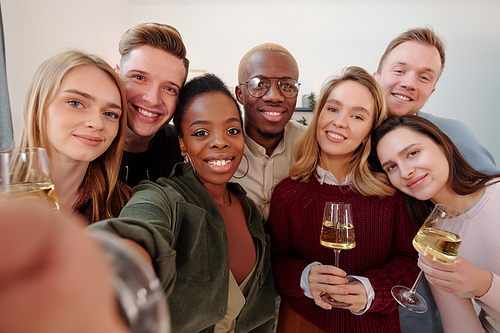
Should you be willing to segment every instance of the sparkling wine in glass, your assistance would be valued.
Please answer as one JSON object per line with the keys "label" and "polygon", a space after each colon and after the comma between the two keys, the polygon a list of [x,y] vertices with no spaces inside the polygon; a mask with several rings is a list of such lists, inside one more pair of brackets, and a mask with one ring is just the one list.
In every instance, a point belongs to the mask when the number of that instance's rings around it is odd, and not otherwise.
{"label": "sparkling wine in glass", "polygon": [[47,204],[55,210],[59,209],[58,201],[53,182],[51,177],[47,155],[43,148],[17,148],[4,152],[0,152],[0,200],[5,199],[28,198],[41,201]]}
{"label": "sparkling wine in glass", "polygon": [[[350,203],[340,203],[326,202],[324,210],[322,226],[320,240],[320,244],[326,247],[334,250],[335,256],[335,266],[339,268],[339,255],[341,250],[347,250],[352,249],[356,246],[354,228],[352,222],[352,209]],[[335,307],[343,308],[344,307],[348,307],[352,304],[337,301],[331,297],[328,293],[323,293],[321,297],[324,301]]]}
{"label": "sparkling wine in glass", "polygon": [[[427,218],[414,238],[412,243],[414,247],[420,254],[433,261],[445,264],[450,264],[454,262],[457,256],[462,239],[462,235],[469,217],[461,211],[452,207],[442,204],[437,204],[431,213]],[[427,304],[424,298],[416,292],[417,287],[424,275],[423,271],[420,271],[419,275],[411,288],[398,285],[392,288],[391,293],[398,303],[410,311],[418,313],[424,313],[427,309]]]}

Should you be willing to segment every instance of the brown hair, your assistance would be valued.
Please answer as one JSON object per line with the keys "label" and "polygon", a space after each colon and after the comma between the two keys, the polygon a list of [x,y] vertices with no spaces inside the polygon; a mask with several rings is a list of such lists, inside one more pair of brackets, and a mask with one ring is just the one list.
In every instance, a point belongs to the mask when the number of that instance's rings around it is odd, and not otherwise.
{"label": "brown hair", "polygon": [[298,65],[295,59],[291,53],[284,47],[278,44],[272,43],[263,43],[252,48],[244,55],[240,61],[238,69],[238,80],[239,84],[243,83],[244,77],[244,72],[247,68],[250,57],[255,53],[262,51],[268,51],[281,52],[286,54],[292,58],[298,76],[299,72]]}
{"label": "brown hair", "polygon": [[[372,151],[370,157],[370,166],[374,172],[385,174],[378,158],[376,150],[379,142],[386,134],[399,128],[406,128],[412,131],[426,136],[431,139],[441,147],[449,165],[449,176],[448,181],[453,191],[458,195],[466,195],[471,194],[485,187],[489,181],[500,176],[500,174],[492,175],[485,174],[474,169],[461,154],[458,149],[448,136],[441,131],[436,125],[424,118],[414,115],[406,115],[404,116],[392,116],[388,118],[377,128],[372,132]],[[403,194],[407,211],[412,219],[417,225],[421,225],[430,212],[430,208],[434,206],[429,200],[425,201],[421,201],[413,197]]]}
{"label": "brown hair", "polygon": [[438,74],[441,75],[445,65],[445,46],[443,41],[431,28],[427,27],[420,27],[411,29],[401,34],[392,40],[387,47],[379,62],[377,72],[381,73],[385,61],[389,54],[398,46],[405,42],[411,41],[419,43],[430,46],[434,46],[439,53],[441,60],[441,72]]}
{"label": "brown hair", "polygon": [[[314,111],[314,115],[304,135],[298,144],[297,151],[297,162],[290,168],[290,177],[295,180],[302,182],[308,182],[314,177],[318,176],[316,170],[320,160],[321,149],[318,143],[316,132],[320,115],[324,110],[323,109],[330,94],[337,86],[346,81],[352,81],[357,82],[366,87],[370,92],[374,101],[374,112],[372,129],[381,124],[383,120],[387,117],[387,112],[383,95],[380,87],[374,77],[365,70],[359,67],[353,66],[344,69],[341,76],[330,79],[324,84],[321,90],[318,105]],[[352,189],[365,196],[381,196],[392,195],[395,191],[388,181],[386,177],[377,176],[370,171],[368,164],[368,159],[371,149],[371,139],[368,139],[365,143],[360,145],[356,150],[348,166],[348,172],[352,174],[352,182],[350,185]]]}
{"label": "brown hair", "polygon": [[129,29],[123,34],[119,44],[119,51],[122,57],[122,61],[127,58],[127,56],[131,51],[140,46],[145,45],[160,49],[182,60],[186,71],[186,75],[183,84],[186,81],[189,68],[189,60],[186,58],[187,52],[181,36],[178,30],[171,26],[166,24],[162,24],[153,22],[141,23],[136,25]]}
{"label": "brown hair", "polygon": [[[46,111],[59,89],[61,83],[70,70],[80,66],[95,66],[107,74],[115,83],[120,93],[122,109],[126,108],[125,88],[117,73],[101,58],[76,50],[70,50],[47,59],[36,71],[24,100],[23,107],[23,113],[24,121],[22,129],[20,143],[20,147],[40,147],[48,150],[49,144],[46,128]],[[127,114],[124,109],[120,117],[118,133],[109,147],[103,154],[90,163],[81,185],[82,189],[89,183],[92,189],[93,220],[96,221],[117,216],[130,196],[124,184],[118,182],[118,174],[121,161],[127,125]],[[99,203],[104,203],[104,209],[102,214],[99,209]]]}

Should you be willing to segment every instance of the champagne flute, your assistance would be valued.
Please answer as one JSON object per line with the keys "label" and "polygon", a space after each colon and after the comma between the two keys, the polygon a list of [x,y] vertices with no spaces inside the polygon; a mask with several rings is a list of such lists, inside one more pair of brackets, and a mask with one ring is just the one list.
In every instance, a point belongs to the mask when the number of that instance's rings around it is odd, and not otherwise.
{"label": "champagne flute", "polygon": [[[442,204],[437,204],[420,229],[412,241],[414,248],[422,255],[436,262],[447,264],[455,262],[462,239],[462,235],[469,217],[461,211],[452,207]],[[419,275],[411,288],[398,285],[392,288],[391,293],[398,303],[410,311],[418,313],[424,313],[427,309],[427,304],[424,298],[416,292],[417,287],[424,275],[423,271],[420,271]]]}
{"label": "champagne flute", "polygon": [[8,198],[31,198],[42,201],[48,204],[55,210],[59,210],[59,205],[50,172],[48,160],[45,150],[42,148],[17,148],[4,152],[0,152],[0,200]]}
{"label": "champagne flute", "polygon": [[171,333],[171,320],[167,302],[161,283],[152,268],[147,265],[142,258],[138,255],[121,239],[115,235],[105,231],[96,229],[87,229],[88,234],[101,245],[107,258],[112,266],[115,274],[112,281],[116,294],[117,303],[122,320],[127,324],[132,333]]}
{"label": "champagne flute", "polygon": [[[352,222],[352,209],[350,203],[340,203],[326,202],[324,210],[322,226],[320,240],[320,244],[326,247],[334,250],[335,256],[335,266],[339,268],[339,255],[341,250],[347,250],[352,249],[356,246],[354,230]],[[342,308],[351,306],[351,304],[337,301],[331,297],[328,293],[323,293],[320,298],[334,307]]]}

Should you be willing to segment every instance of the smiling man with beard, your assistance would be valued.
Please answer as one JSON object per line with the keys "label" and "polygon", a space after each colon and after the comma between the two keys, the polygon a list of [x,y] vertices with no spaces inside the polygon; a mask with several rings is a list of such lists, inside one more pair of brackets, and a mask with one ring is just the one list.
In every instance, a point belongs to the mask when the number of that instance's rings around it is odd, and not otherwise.
{"label": "smiling man with beard", "polygon": [[128,123],[124,153],[120,171],[119,179],[123,182],[132,187],[145,179],[155,181],[160,177],[168,177],[175,163],[183,160],[180,150],[176,131],[173,126],[167,123],[172,119],[178,102],[178,96],[182,87],[186,81],[189,63],[186,57],[187,52],[179,32],[170,25],[156,23],[142,23],[130,28],[122,37],[119,46],[121,57],[120,65],[115,67],[126,87]]}
{"label": "smiling man with beard", "polygon": [[254,47],[244,55],[239,64],[238,76],[239,84],[235,89],[236,97],[244,108],[245,157],[241,163],[233,179],[244,187],[250,197],[261,211],[263,218],[267,220],[272,191],[277,184],[288,176],[289,169],[295,161],[294,154],[294,147],[305,131],[306,127],[291,119],[296,103],[300,84],[298,80],[299,72],[297,62],[289,51],[282,46],[272,43],[266,43]]}

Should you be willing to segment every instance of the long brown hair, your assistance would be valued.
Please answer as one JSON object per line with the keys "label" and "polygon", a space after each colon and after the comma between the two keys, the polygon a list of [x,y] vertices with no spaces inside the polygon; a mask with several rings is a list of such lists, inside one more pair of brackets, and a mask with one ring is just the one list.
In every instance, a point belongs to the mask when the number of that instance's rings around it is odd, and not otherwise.
{"label": "long brown hair", "polygon": [[[387,112],[382,91],[376,80],[366,71],[359,67],[354,66],[345,68],[341,76],[330,79],[324,84],[321,90],[318,105],[314,111],[314,115],[306,132],[298,144],[297,149],[297,162],[290,168],[290,177],[295,180],[302,182],[308,182],[317,176],[316,170],[319,163],[321,150],[316,135],[319,117],[323,110],[329,95],[337,86],[346,81],[354,81],[359,83],[366,87],[370,92],[374,101],[374,113],[372,129],[381,124],[383,120],[387,116]],[[384,196],[394,194],[395,190],[386,178],[372,173],[368,165],[368,158],[371,148],[371,139],[368,139],[366,142],[356,149],[349,164],[348,172],[352,174],[352,182],[350,185],[352,189],[365,196]]]}
{"label": "long brown hair", "polygon": [[[414,115],[405,115],[403,116],[392,116],[388,118],[377,128],[372,132],[372,151],[370,155],[370,165],[373,171],[381,174],[385,174],[380,163],[376,150],[379,142],[385,135],[399,128],[406,128],[414,132],[424,135],[432,140],[441,147],[449,165],[449,173],[448,182],[454,192],[458,195],[468,195],[484,188],[489,181],[500,176],[500,174],[492,175],[488,175],[474,169],[461,154],[458,149],[448,136],[441,131],[436,125],[424,118]],[[417,225],[421,225],[425,220],[434,204],[430,200],[424,201],[419,200],[404,193],[405,203],[408,214]]]}
{"label": "long brown hair", "polygon": [[[34,76],[23,103],[23,113],[24,121],[21,133],[20,147],[41,147],[48,150],[49,144],[46,128],[46,111],[59,89],[61,82],[71,69],[81,66],[95,66],[107,74],[115,83],[120,93],[123,111],[119,121],[118,133],[109,147],[103,154],[90,163],[81,185],[84,189],[90,183],[92,193],[93,221],[114,217],[118,215],[121,209],[130,196],[125,186],[117,180],[121,161],[127,125],[126,99],[124,86],[118,75],[102,58],[76,50],[69,50],[48,59],[39,67]],[[102,214],[99,208],[99,203],[104,203]]]}

